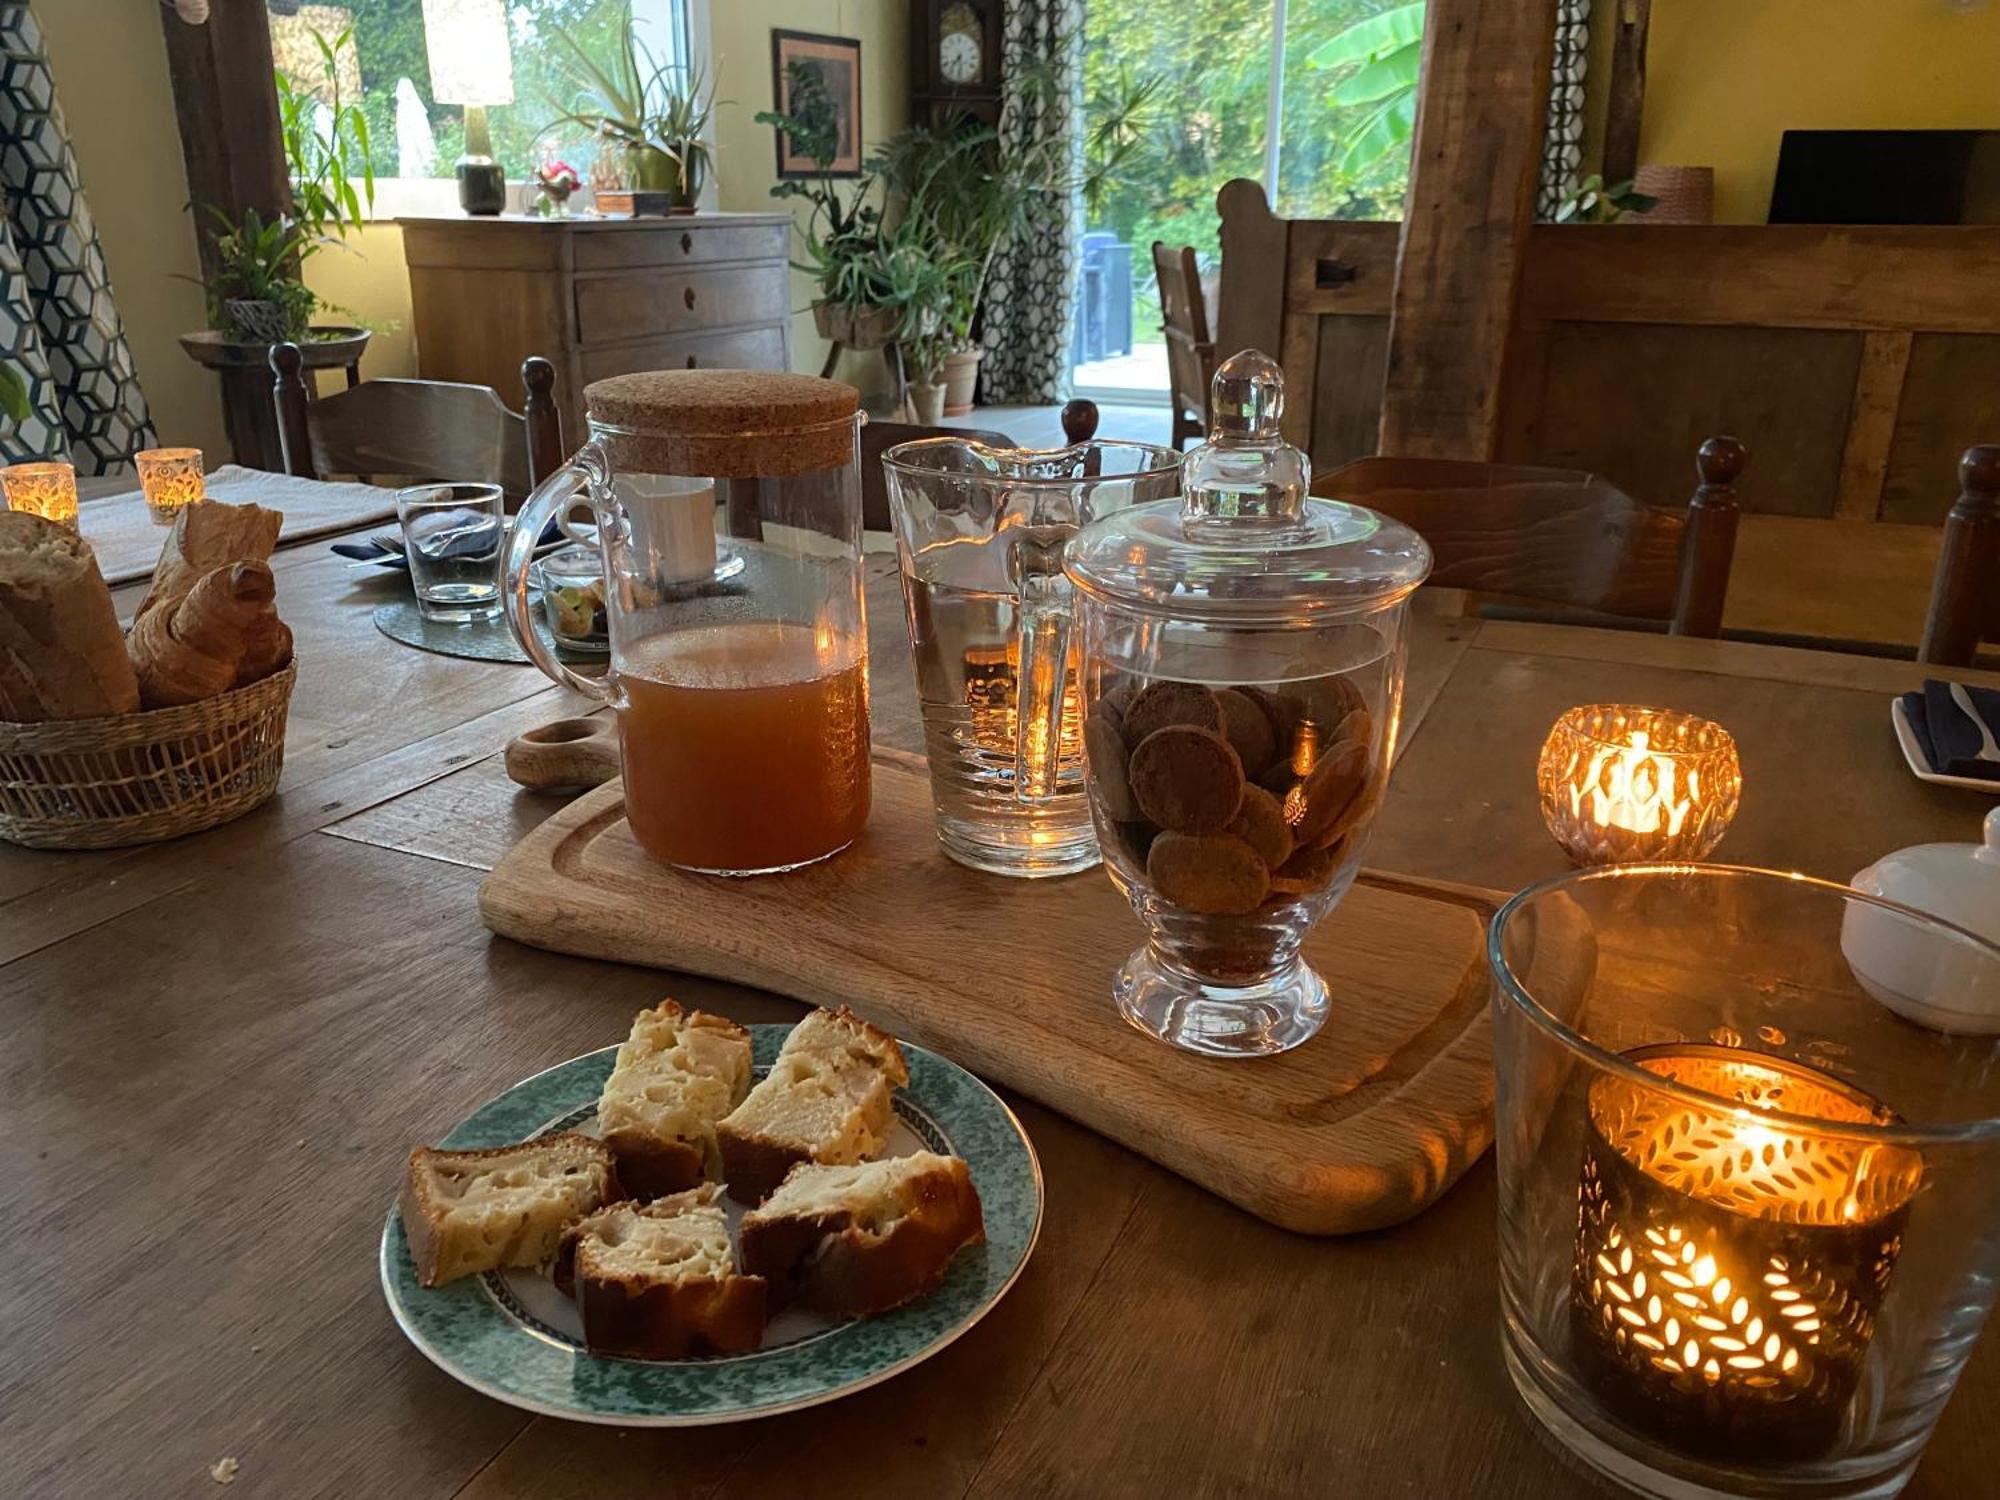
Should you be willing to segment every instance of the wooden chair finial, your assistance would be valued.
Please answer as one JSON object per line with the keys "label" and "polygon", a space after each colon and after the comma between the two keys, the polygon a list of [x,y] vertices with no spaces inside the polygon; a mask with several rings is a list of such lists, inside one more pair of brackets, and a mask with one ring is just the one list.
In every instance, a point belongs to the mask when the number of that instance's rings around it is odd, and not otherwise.
{"label": "wooden chair finial", "polygon": [[537,486],[564,463],[567,456],[563,448],[559,405],[554,398],[555,368],[544,356],[531,355],[521,365],[521,374],[526,393],[523,411],[526,427],[530,486]]}
{"label": "wooden chair finial", "polygon": [[1748,456],[1746,447],[1734,436],[1718,435],[1703,441],[1697,456],[1697,471],[1703,487],[1732,487],[1746,465]]}
{"label": "wooden chair finial", "polygon": [[1924,631],[1917,656],[1920,662],[1965,666],[1973,663],[1982,640],[2000,628],[2000,609],[1994,603],[2000,582],[2000,444],[1977,444],[1965,450],[1958,465],[1961,492],[1947,514]]}
{"label": "wooden chair finial", "polygon": [[307,407],[309,396],[303,373],[304,364],[301,350],[292,342],[281,342],[272,347],[268,356],[269,367],[274,371],[273,401],[280,443],[280,452],[286,473],[307,478],[315,477],[309,442]]}
{"label": "wooden chair finial", "polygon": [[1984,497],[1990,500],[2000,496],[2000,444],[1976,444],[1964,451],[1959,463],[1959,479],[1964,497]]}
{"label": "wooden chair finial", "polygon": [[1068,402],[1061,410],[1061,422],[1067,442],[1071,445],[1089,442],[1095,437],[1100,419],[1099,409],[1094,402],[1078,397]]}

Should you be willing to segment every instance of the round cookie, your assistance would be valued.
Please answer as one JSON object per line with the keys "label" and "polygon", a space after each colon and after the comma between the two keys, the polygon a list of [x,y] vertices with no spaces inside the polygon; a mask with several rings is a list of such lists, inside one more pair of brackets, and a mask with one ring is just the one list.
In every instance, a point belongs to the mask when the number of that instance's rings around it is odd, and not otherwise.
{"label": "round cookie", "polygon": [[1294,845],[1293,835],[1285,817],[1281,800],[1262,786],[1251,784],[1245,786],[1240,807],[1225,831],[1243,840],[1254,848],[1268,869],[1276,870],[1292,856]]}
{"label": "round cookie", "polygon": [[1177,723],[1155,731],[1133,748],[1128,767],[1129,787],[1140,812],[1163,829],[1186,834],[1219,833],[1237,813],[1245,784],[1240,762],[1226,739],[1212,730]]}
{"label": "round cookie", "polygon": [[1334,851],[1301,847],[1280,867],[1272,871],[1269,882],[1270,891],[1275,895],[1294,896],[1309,894],[1323,887],[1333,874],[1338,862]]}
{"label": "round cookie", "polygon": [[1147,875],[1156,894],[1184,910],[1205,915],[1232,915],[1250,912],[1262,902],[1269,888],[1269,874],[1255,850],[1243,840],[1227,835],[1189,835],[1163,831],[1153,842],[1147,856]]}
{"label": "round cookie", "polygon": [[1093,791],[1103,814],[1113,821],[1130,822],[1141,816],[1133,799],[1128,774],[1130,753],[1116,721],[1116,711],[1101,702],[1087,717],[1084,728],[1084,742]]}
{"label": "round cookie", "polygon": [[1223,730],[1222,710],[1213,692],[1203,685],[1161,680],[1150,685],[1136,695],[1124,712],[1123,725],[1128,744],[1135,748],[1152,733],[1171,725],[1191,725],[1219,733]]}
{"label": "round cookie", "polygon": [[1271,719],[1261,705],[1244,692],[1225,687],[1214,692],[1222,714],[1224,735],[1238,754],[1246,777],[1254,780],[1268,768],[1277,754],[1277,735]]}
{"label": "round cookie", "polygon": [[1302,848],[1316,843],[1334,829],[1366,787],[1369,771],[1368,751],[1364,745],[1345,740],[1333,746],[1299,788],[1297,798],[1287,797],[1285,814],[1292,827],[1295,845]]}

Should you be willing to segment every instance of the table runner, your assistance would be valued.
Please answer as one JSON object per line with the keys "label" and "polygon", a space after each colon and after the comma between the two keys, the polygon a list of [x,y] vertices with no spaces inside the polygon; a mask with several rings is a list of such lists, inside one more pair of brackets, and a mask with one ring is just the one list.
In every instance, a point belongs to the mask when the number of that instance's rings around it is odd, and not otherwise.
{"label": "table runner", "polygon": [[[205,485],[208,498],[231,503],[253,502],[283,513],[279,545],[288,546],[394,517],[395,490],[357,483],[326,482],[226,465],[208,474]],[[105,581],[112,586],[150,576],[168,529],[153,523],[136,488],[124,492],[80,501],[80,532],[94,548]]]}

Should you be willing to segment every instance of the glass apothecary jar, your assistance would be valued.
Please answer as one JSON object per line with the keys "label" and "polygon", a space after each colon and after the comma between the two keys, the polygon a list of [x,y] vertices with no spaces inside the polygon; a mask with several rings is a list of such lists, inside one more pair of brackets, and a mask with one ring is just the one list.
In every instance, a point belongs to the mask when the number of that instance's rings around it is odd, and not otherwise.
{"label": "glass apothecary jar", "polygon": [[1428,546],[1409,528],[1358,506],[1308,497],[1308,460],[1279,436],[1284,382],[1273,360],[1246,350],[1218,368],[1211,395],[1210,442],[1187,456],[1179,498],[1132,507],[1089,525],[1069,546],[1065,566],[1077,596],[1088,793],[1105,866],[1144,924],[1148,941],[1117,972],[1113,995],[1132,1024],[1175,1045],[1213,1055],[1260,1055],[1298,1046],[1325,1021],[1330,995],[1300,954],[1303,938],[1353,884],[1388,776],[1401,704],[1406,601],[1430,570]]}

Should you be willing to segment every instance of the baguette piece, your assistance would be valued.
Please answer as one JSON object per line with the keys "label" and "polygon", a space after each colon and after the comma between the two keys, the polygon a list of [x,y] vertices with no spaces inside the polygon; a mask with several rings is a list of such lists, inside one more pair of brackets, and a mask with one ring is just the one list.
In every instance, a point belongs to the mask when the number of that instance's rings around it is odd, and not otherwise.
{"label": "baguette piece", "polygon": [[879,1154],[893,1124],[892,1091],[909,1082],[906,1062],[895,1040],[842,1007],[839,1011],[815,1010],[792,1029],[769,1073],[716,1128],[723,1168],[731,1196],[749,1206],[760,1202],[801,1162],[852,1163]]}
{"label": "baguette piece", "polygon": [[982,1206],[963,1159],[924,1152],[902,1157],[843,1166],[800,1165],[763,1204],[746,1215],[739,1226],[744,1270],[767,1280],[780,1301],[796,1300],[827,1316],[844,1319],[875,1315],[901,1305],[937,1287],[959,1249],[984,1242]]}
{"label": "baguette piece", "polygon": [[177,604],[206,573],[237,562],[267,562],[279,540],[283,513],[251,504],[233,505],[212,500],[184,507],[177,516],[160,555],[149,589],[137,612],[142,615],[156,607]]}
{"label": "baguette piece", "polygon": [[291,637],[275,613],[275,579],[263,562],[243,562],[218,568],[203,576],[181,600],[141,613],[135,620],[128,644],[144,707],[151,709],[190,703],[218,695],[275,670],[291,657]]}
{"label": "baguette piece", "polygon": [[556,1266],[556,1284],[576,1299],[584,1326],[586,1346],[594,1353],[650,1360],[678,1359],[701,1353],[734,1354],[755,1350],[761,1342],[766,1320],[766,1284],[761,1278],[738,1274],[717,1185],[705,1185],[646,1204],[620,1203],[600,1210],[575,1225],[566,1236]]}
{"label": "baguette piece", "polygon": [[465,1275],[506,1267],[535,1267],[553,1259],[570,1224],[618,1195],[610,1151],[599,1141],[575,1132],[563,1132],[510,1146],[462,1152],[418,1146],[409,1157],[398,1209],[422,1285],[433,1288]]}
{"label": "baguette piece", "polygon": [[715,1125],[744,1099],[752,1078],[752,1040],[747,1028],[701,1011],[687,1012],[669,998],[637,1016],[599,1099],[597,1132],[614,1153],[621,1186],[634,1197],[645,1199],[681,1192],[699,1184],[711,1170],[719,1175],[721,1163]]}
{"label": "baguette piece", "polygon": [[140,705],[139,687],[110,594],[89,544],[70,528],[29,513],[0,510],[0,721],[24,723],[99,717],[136,712]]}

